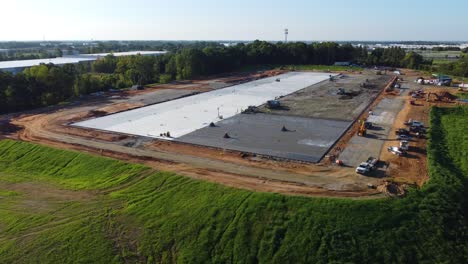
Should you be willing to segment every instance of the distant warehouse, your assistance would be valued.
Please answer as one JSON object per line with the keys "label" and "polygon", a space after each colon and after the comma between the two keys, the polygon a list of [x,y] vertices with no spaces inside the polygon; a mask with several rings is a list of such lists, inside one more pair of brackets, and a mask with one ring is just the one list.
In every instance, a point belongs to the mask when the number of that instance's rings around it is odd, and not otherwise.
{"label": "distant warehouse", "polygon": [[129,52],[105,53],[90,54],[74,55],[54,58],[44,59],[23,60],[7,61],[0,61],[0,71],[15,73],[21,72],[25,69],[30,67],[35,66],[42,64],[47,64],[51,63],[55,65],[59,65],[84,63],[88,63],[97,60],[110,54],[112,54],[117,57],[122,56],[130,56],[139,54],[145,56],[158,56],[167,53],[167,51],[133,51]]}

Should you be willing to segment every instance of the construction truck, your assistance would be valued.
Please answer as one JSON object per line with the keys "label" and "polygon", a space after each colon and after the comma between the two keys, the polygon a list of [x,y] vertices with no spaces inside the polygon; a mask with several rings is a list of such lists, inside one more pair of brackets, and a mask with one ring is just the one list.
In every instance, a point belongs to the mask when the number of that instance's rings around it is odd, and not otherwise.
{"label": "construction truck", "polygon": [[375,169],[376,169],[376,166],[379,160],[375,158],[371,157],[369,157],[366,162],[362,162],[358,167],[357,166],[355,172],[359,174],[367,175],[368,174]]}

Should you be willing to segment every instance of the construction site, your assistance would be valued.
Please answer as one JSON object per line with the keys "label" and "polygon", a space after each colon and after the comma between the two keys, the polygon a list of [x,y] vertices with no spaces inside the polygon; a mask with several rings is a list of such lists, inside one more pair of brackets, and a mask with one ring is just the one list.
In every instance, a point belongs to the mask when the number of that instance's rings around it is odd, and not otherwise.
{"label": "construction site", "polygon": [[454,105],[461,103],[445,88],[418,84],[416,72],[406,71],[404,77],[392,74],[382,74],[373,70],[334,72],[291,72],[275,70],[249,73],[236,73],[197,80],[180,81],[161,85],[150,85],[142,89],[109,92],[90,95],[64,105],[3,116],[0,122],[3,136],[140,163],[165,171],[171,171],[195,178],[251,190],[303,195],[342,197],[364,197],[403,194],[405,186],[421,186],[427,179],[424,133],[430,107],[437,104]]}

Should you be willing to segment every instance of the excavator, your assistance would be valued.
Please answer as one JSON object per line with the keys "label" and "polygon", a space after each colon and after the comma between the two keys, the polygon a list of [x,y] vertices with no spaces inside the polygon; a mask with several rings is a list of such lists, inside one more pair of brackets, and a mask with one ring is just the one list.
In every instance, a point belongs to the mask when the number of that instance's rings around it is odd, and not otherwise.
{"label": "excavator", "polygon": [[359,120],[360,125],[359,128],[358,132],[358,136],[365,136],[367,131],[367,128],[365,120]]}

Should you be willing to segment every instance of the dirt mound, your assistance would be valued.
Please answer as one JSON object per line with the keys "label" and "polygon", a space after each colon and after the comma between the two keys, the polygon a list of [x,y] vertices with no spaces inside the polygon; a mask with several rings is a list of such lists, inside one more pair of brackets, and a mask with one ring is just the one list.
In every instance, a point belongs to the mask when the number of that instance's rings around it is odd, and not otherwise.
{"label": "dirt mound", "polygon": [[439,98],[451,100],[453,100],[457,99],[457,96],[454,95],[448,92],[441,92],[439,93],[438,94]]}
{"label": "dirt mound", "polygon": [[105,111],[96,110],[93,110],[89,111],[87,118],[88,117],[101,117],[107,114],[107,112]]}
{"label": "dirt mound", "polygon": [[395,183],[387,181],[385,181],[384,184],[381,185],[377,187],[377,190],[389,196],[395,197],[399,197],[404,196],[406,192],[404,186],[401,186]]}

